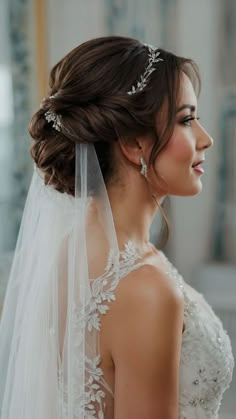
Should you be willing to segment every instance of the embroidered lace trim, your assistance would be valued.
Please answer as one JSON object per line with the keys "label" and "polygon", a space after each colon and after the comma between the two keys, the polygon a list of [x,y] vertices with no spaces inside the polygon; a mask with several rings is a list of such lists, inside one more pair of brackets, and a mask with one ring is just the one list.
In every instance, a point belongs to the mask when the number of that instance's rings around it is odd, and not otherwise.
{"label": "embroidered lace trim", "polygon": [[[78,331],[81,329],[81,324],[86,325],[87,332],[90,333],[95,330],[99,333],[101,326],[101,322],[100,315],[106,314],[110,307],[105,303],[115,301],[115,290],[121,278],[133,270],[139,268],[143,263],[136,263],[140,257],[133,242],[130,241],[124,245],[124,250],[118,253],[119,263],[118,268],[114,261],[117,256],[111,248],[104,274],[94,280],[91,285],[92,297],[87,307],[83,317],[75,308],[74,313],[74,324]],[[73,389],[74,393],[73,396],[75,403],[78,408],[76,414],[75,419],[79,419],[83,417],[86,419],[104,419],[105,403],[105,393],[102,388],[106,386],[103,376],[103,371],[99,366],[101,362],[101,357],[99,353],[97,356],[91,359],[86,356],[85,374],[86,378],[85,393],[85,398],[83,401],[76,397],[76,384]],[[59,382],[59,397],[63,414],[63,419],[68,418],[67,409],[68,390],[62,384],[62,371],[59,370],[58,380]],[[76,359],[74,367],[76,368],[79,375],[83,368],[79,359]],[[81,334],[78,332],[78,340],[76,343],[77,349],[81,343]],[[83,390],[77,393],[83,394]],[[117,268],[119,274],[117,276]]]}

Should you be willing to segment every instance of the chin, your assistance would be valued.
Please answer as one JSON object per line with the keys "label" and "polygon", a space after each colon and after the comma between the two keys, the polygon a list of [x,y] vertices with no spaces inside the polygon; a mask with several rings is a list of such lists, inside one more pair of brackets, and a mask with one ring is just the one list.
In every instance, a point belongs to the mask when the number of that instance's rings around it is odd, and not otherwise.
{"label": "chin", "polygon": [[198,182],[188,188],[185,187],[184,189],[182,188],[179,189],[172,192],[171,195],[180,196],[193,196],[199,194],[202,190],[202,183],[200,182]]}
{"label": "chin", "polygon": [[187,192],[185,196],[193,196],[199,194],[202,190],[202,184],[200,181],[199,183],[189,190],[188,194]]}

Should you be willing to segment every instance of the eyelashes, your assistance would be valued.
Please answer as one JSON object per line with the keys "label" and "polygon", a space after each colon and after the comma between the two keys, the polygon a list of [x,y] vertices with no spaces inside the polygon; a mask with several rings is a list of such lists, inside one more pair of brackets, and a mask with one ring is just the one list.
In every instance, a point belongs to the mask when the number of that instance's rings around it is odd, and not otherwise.
{"label": "eyelashes", "polygon": [[186,117],[180,122],[181,124],[186,126],[191,127],[191,122],[194,120],[198,120],[201,118],[199,117],[187,116],[189,117]]}

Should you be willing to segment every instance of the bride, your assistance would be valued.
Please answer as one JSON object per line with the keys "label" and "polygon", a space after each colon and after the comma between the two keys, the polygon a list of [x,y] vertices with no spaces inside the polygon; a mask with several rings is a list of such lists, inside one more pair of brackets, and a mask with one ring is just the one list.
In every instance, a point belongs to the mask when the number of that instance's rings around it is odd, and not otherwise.
{"label": "bride", "polygon": [[168,223],[161,203],[170,195],[189,196],[200,193],[202,188],[201,177],[204,172],[202,164],[213,141],[199,121],[197,98],[200,81],[197,66],[193,61],[126,37],[110,36],[90,40],[72,50],[52,68],[50,75],[49,93],[30,122],[29,130],[32,137],[31,155],[36,164],[27,200],[6,295],[0,329],[0,419],[9,419],[217,419],[223,393],[230,384],[234,363],[230,341],[220,321],[202,295],[188,285],[162,251],[150,243],[149,230],[156,211],[162,212],[168,231]]}

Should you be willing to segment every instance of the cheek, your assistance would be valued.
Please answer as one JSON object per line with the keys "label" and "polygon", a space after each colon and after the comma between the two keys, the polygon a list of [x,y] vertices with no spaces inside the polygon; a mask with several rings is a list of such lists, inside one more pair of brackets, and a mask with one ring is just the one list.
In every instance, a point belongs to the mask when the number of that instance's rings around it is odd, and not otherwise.
{"label": "cheek", "polygon": [[184,133],[177,133],[172,136],[164,151],[166,158],[173,163],[185,163],[192,162],[194,155],[194,149],[190,136],[188,136]]}

